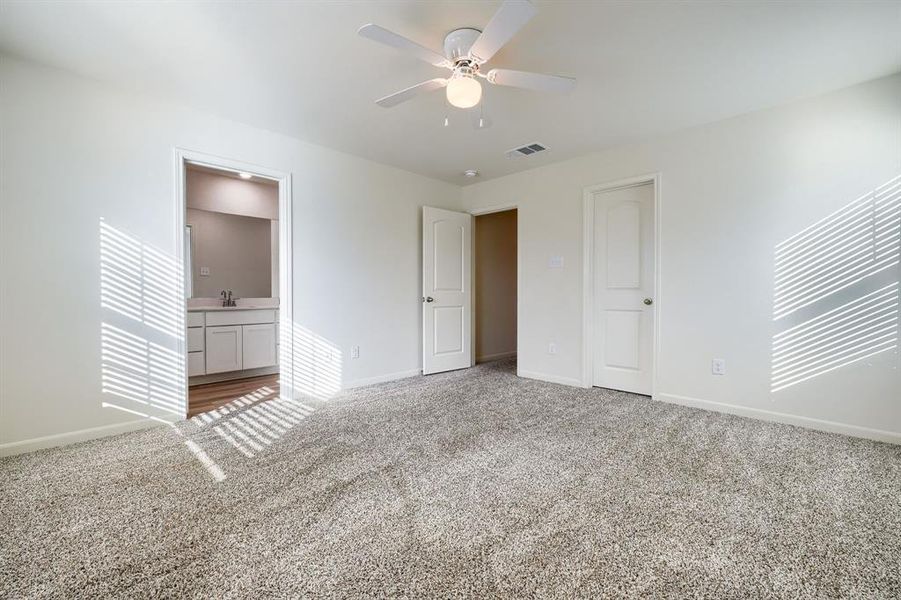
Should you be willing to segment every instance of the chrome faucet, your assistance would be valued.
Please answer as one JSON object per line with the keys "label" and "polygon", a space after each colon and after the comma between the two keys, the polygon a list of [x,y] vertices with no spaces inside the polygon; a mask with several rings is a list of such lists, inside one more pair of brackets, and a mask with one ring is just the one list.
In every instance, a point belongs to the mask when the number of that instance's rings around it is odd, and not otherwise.
{"label": "chrome faucet", "polygon": [[237,298],[232,298],[232,290],[223,290],[220,294],[222,301],[222,307],[235,307]]}

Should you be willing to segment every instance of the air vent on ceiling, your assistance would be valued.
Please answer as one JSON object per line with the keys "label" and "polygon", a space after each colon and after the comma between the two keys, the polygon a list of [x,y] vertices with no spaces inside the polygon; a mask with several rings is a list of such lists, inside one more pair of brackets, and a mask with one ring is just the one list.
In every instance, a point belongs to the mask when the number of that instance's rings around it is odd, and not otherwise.
{"label": "air vent on ceiling", "polygon": [[548,150],[546,146],[537,142],[529,144],[508,151],[504,154],[508,158],[520,158],[530,156],[543,151]]}

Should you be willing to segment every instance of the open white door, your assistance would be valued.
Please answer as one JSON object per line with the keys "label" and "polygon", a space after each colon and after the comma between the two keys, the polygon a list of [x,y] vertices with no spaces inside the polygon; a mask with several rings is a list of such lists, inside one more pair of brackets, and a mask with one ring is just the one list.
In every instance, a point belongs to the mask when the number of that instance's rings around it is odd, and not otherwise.
{"label": "open white door", "polygon": [[594,204],[594,362],[593,385],[648,395],[652,393],[654,323],[654,184],[646,184],[594,193]]}
{"label": "open white door", "polygon": [[472,363],[471,324],[471,215],[464,213],[423,206],[423,288],[422,292],[423,310],[423,373],[427,374],[470,367]]}

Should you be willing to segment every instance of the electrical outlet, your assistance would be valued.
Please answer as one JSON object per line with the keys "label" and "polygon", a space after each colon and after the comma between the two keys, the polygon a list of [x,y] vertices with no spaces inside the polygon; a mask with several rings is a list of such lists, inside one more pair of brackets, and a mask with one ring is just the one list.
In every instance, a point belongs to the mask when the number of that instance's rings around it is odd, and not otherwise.
{"label": "electrical outlet", "polygon": [[552,355],[556,355],[557,353],[557,347],[556,343],[551,342],[548,346],[548,354]]}
{"label": "electrical outlet", "polygon": [[210,275],[210,271],[209,267],[202,267],[204,266],[200,267],[200,276],[208,276]]}
{"label": "electrical outlet", "polygon": [[356,346],[352,346],[351,351],[351,358],[354,359],[358,359],[360,356],[360,347],[355,345]]}
{"label": "electrical outlet", "polygon": [[548,263],[548,268],[555,269],[562,269],[564,266],[564,256],[550,256]]}
{"label": "electrical outlet", "polygon": [[711,371],[713,375],[725,375],[726,368],[725,359],[717,358],[719,359],[713,359],[711,365]]}

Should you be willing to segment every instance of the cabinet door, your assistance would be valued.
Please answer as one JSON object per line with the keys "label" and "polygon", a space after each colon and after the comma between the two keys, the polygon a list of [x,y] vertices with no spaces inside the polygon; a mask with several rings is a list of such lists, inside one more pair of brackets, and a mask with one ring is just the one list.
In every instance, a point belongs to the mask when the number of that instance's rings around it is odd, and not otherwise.
{"label": "cabinet door", "polygon": [[243,326],[243,368],[248,369],[271,366],[277,364],[276,343],[276,326],[274,323]]}
{"label": "cabinet door", "polygon": [[206,327],[206,374],[240,370],[244,368],[242,357],[243,348],[242,341],[242,326],[236,326]]}

